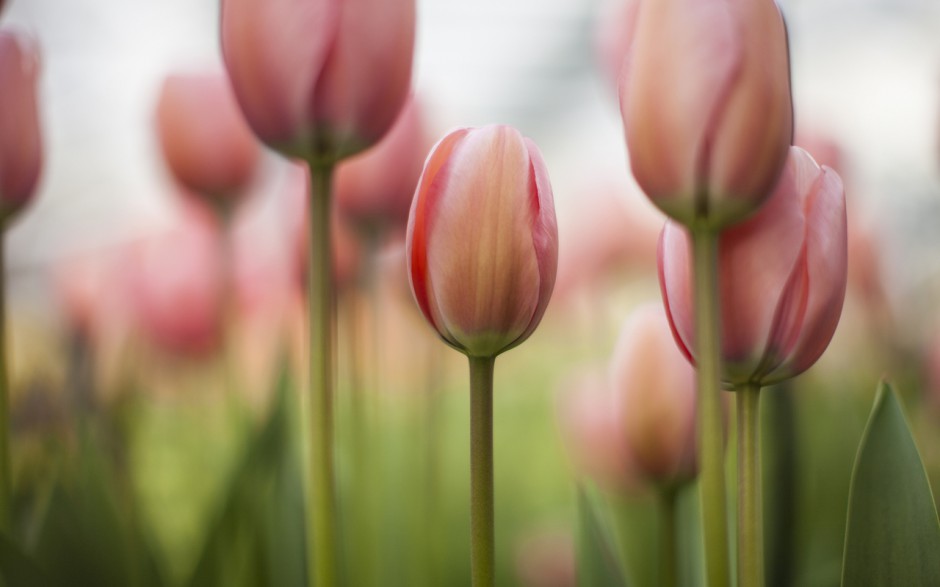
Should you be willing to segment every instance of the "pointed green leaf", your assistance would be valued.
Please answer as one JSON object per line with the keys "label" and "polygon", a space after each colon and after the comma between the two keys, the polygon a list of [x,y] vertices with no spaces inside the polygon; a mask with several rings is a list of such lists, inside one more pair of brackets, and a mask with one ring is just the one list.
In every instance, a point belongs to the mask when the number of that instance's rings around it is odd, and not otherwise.
{"label": "pointed green leaf", "polygon": [[578,488],[579,537],[578,552],[578,586],[583,587],[625,587],[626,583],[609,530],[605,526],[598,514],[597,509],[583,488]]}
{"label": "pointed green leaf", "polygon": [[851,482],[842,579],[843,587],[902,585],[907,587],[936,586],[940,580],[940,524],[924,467],[894,389],[882,382],[859,449]]}

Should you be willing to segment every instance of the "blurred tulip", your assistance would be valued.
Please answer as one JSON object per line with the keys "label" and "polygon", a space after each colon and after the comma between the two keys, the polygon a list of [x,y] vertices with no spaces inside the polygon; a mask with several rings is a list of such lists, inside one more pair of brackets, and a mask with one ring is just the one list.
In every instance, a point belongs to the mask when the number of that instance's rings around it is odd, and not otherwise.
{"label": "blurred tulip", "polygon": [[39,128],[37,94],[39,63],[38,49],[33,41],[19,33],[8,31],[0,31],[0,93],[3,105],[0,109],[0,224],[6,224],[13,215],[24,206],[34,193],[42,166],[42,142]]}
{"label": "blurred tulip", "polygon": [[342,217],[364,234],[378,234],[390,229],[404,229],[424,160],[431,145],[419,103],[412,97],[406,104],[391,130],[378,144],[361,154],[342,163],[337,169],[334,186],[337,206]]}
{"label": "blurred tulip", "polygon": [[590,186],[580,191],[576,199],[568,202],[568,209],[559,210],[559,231],[562,237],[559,248],[558,273],[555,289],[555,297],[564,296],[580,287],[596,286],[598,281],[611,274],[622,274],[633,271],[655,275],[657,238],[665,219],[639,192],[610,182]]}
{"label": "blurred tulip", "polygon": [[409,277],[415,298],[423,314],[445,342],[471,357],[493,357],[527,340],[541,320],[553,290],[557,265],[558,241],[552,194],[547,171],[537,146],[511,127],[494,125],[476,129],[457,129],[446,136],[435,146],[427,160],[412,204],[406,238]]}
{"label": "blurred tulip", "polygon": [[105,297],[106,281],[109,277],[108,270],[103,259],[98,256],[85,255],[69,261],[58,268],[55,277],[55,283],[61,305],[70,329],[87,340],[91,337],[102,309],[101,305]]}
{"label": "blurred tulip", "polygon": [[287,155],[331,163],[362,150],[377,142],[390,128],[405,101],[410,87],[415,29],[415,0],[223,0],[221,10],[221,35],[224,58],[239,102],[249,123],[263,142]]}
{"label": "blurred tulip", "polygon": [[571,535],[565,532],[544,530],[536,534],[529,536],[519,545],[515,559],[517,572],[522,587],[574,587],[578,584],[574,541]]}
{"label": "blurred tulip", "polygon": [[182,209],[182,215],[177,224],[166,232],[158,234],[136,244],[128,253],[124,270],[136,324],[144,336],[159,349],[175,356],[201,358],[216,350],[221,341],[222,320],[223,264],[221,240],[218,227],[213,217],[207,210],[193,202],[186,202]]}
{"label": "blurred tulip", "polygon": [[[753,218],[722,233],[719,239],[719,270],[722,346],[726,382],[737,385],[748,383],[767,385],[795,376],[810,367],[825,350],[839,321],[845,294],[847,274],[847,241],[844,191],[840,177],[828,167],[820,168],[804,150],[793,146],[782,177],[771,199]],[[659,255],[660,282],[664,301],[677,341],[687,356],[694,358],[688,233],[679,225],[669,222],[661,235]]]}
{"label": "blurred tulip", "polygon": [[637,467],[648,480],[665,486],[692,480],[696,472],[695,402],[696,398],[694,371],[675,345],[665,313],[659,305],[646,305],[636,310],[624,326],[611,359],[610,374],[611,388],[620,405],[618,412],[623,419],[622,432]]}
{"label": "blurred tulip", "polygon": [[602,372],[587,371],[574,376],[563,384],[559,409],[560,423],[566,447],[572,462],[579,474],[589,477],[609,491],[617,493],[638,492],[643,486],[643,478],[626,442],[623,427],[623,415],[611,390],[609,378]]}
{"label": "blurred tulip", "polygon": [[633,174],[650,199],[669,216],[685,225],[698,224],[714,229],[737,223],[758,209],[772,191],[785,162],[793,131],[787,38],[783,17],[773,0],[660,0],[641,3],[629,62],[623,70],[620,89],[621,107]]}
{"label": "blurred tulip", "polygon": [[214,206],[227,206],[243,194],[257,167],[260,156],[260,148],[243,117],[226,76],[221,73],[204,74],[172,75],[165,79],[157,106],[157,128],[163,153],[170,170],[177,181],[188,190],[208,198]]}
{"label": "blurred tulip", "polygon": [[[307,287],[307,278],[310,234],[308,228],[310,185],[310,175],[307,166],[291,164],[284,187],[285,197],[282,224],[292,237],[296,264],[296,275],[302,287]],[[336,288],[340,292],[353,284],[358,276],[361,263],[362,251],[359,243],[349,226],[340,221],[337,207],[333,207],[330,225],[333,260],[333,281]]]}

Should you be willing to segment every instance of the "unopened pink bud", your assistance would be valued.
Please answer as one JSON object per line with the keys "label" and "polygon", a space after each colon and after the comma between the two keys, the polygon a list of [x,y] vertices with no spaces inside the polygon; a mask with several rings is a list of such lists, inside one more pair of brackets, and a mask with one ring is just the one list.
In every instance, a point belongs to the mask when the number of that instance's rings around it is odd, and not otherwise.
{"label": "unopened pink bud", "polygon": [[[828,167],[820,168],[805,150],[792,146],[785,170],[770,200],[753,218],[723,232],[719,238],[719,271],[722,347],[725,381],[734,384],[752,383],[766,385],[795,376],[813,365],[829,344],[839,320],[845,295],[847,275],[847,243],[845,198],[841,178]],[[694,357],[688,233],[678,224],[669,222],[661,234],[659,257],[660,282],[664,301],[677,341],[689,357]]]}
{"label": "unopened pink bud", "polygon": [[636,467],[651,482],[662,484],[680,483],[692,479],[696,472],[695,401],[696,397],[694,372],[673,341],[668,321],[662,307],[652,304],[638,308],[624,326],[612,356],[610,368],[610,386],[618,405],[618,415],[623,418],[622,433]]}
{"label": "unopened pink bud", "polygon": [[413,200],[406,235],[407,259],[412,290],[421,311],[445,342],[469,356],[493,357],[519,344],[530,336],[543,316],[555,283],[558,249],[557,230],[552,194],[547,171],[537,146],[511,127],[494,125],[476,129],[457,129],[446,136],[431,150]]}
{"label": "unopened pink bud", "polygon": [[221,33],[224,58],[238,99],[251,127],[264,143],[288,155],[330,163],[362,150],[378,141],[393,123],[410,89],[415,29],[415,0],[223,0],[221,11]]}
{"label": "unopened pink bud", "polygon": [[341,215],[362,233],[378,234],[390,230],[404,231],[416,186],[421,173],[424,159],[431,145],[431,140],[427,134],[420,106],[414,99],[410,99],[387,135],[373,147],[355,157],[344,161],[337,169],[335,181],[336,204]]}
{"label": "unopened pink bud", "polygon": [[6,224],[11,217],[26,204],[34,194],[42,166],[42,142],[39,128],[37,94],[39,67],[38,50],[32,41],[17,33],[8,31],[0,31],[0,131],[0,225]]}
{"label": "unopened pink bud", "polygon": [[787,39],[783,19],[774,0],[658,0],[641,2],[629,61],[621,76],[620,100],[633,175],[651,200],[670,217],[686,225],[697,224],[716,229],[739,222],[755,211],[770,194],[783,167],[793,130]]}
{"label": "unopened pink bud", "polygon": [[239,108],[226,76],[219,74],[171,75],[164,81],[157,107],[157,128],[163,153],[170,170],[177,181],[188,190],[208,198],[213,205],[228,205],[234,199],[243,194],[255,171],[260,157],[260,147],[247,125]]}

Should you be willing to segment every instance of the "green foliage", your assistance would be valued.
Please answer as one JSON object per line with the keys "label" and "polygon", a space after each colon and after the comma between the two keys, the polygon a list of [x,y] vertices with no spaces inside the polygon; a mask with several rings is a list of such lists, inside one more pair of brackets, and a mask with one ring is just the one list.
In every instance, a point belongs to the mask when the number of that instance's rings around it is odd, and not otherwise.
{"label": "green foliage", "polygon": [[923,464],[896,394],[888,384],[882,383],[858,452],[851,484],[843,566],[842,585],[848,587],[902,585],[906,587],[935,586],[940,578],[940,524]]}
{"label": "green foliage", "polygon": [[578,583],[580,587],[626,587],[627,583],[617,555],[616,544],[611,532],[605,525],[596,505],[584,488],[578,490],[579,529],[577,558],[578,574]]}
{"label": "green foliage", "polygon": [[0,587],[49,587],[53,585],[50,579],[40,568],[37,563],[20,550],[8,537],[0,534]]}

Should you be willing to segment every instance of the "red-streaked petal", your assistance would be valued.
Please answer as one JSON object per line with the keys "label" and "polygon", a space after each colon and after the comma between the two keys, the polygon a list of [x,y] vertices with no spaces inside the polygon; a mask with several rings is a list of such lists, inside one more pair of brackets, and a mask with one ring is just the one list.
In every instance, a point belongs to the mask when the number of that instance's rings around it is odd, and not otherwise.
{"label": "red-streaked petal", "polygon": [[673,221],[667,221],[661,232],[657,249],[658,273],[664,308],[676,343],[681,351],[691,363],[696,363],[692,352],[694,340],[694,329],[692,303],[691,266],[689,252],[690,242],[686,230]]}
{"label": "red-streaked petal", "polygon": [[424,165],[423,171],[413,199],[406,234],[406,255],[411,286],[415,299],[421,311],[434,328],[440,332],[442,325],[435,317],[436,312],[432,310],[428,279],[428,259],[427,246],[429,222],[446,181],[438,181],[438,176],[448,166],[452,152],[456,146],[470,131],[464,127],[450,132],[433,147]]}

